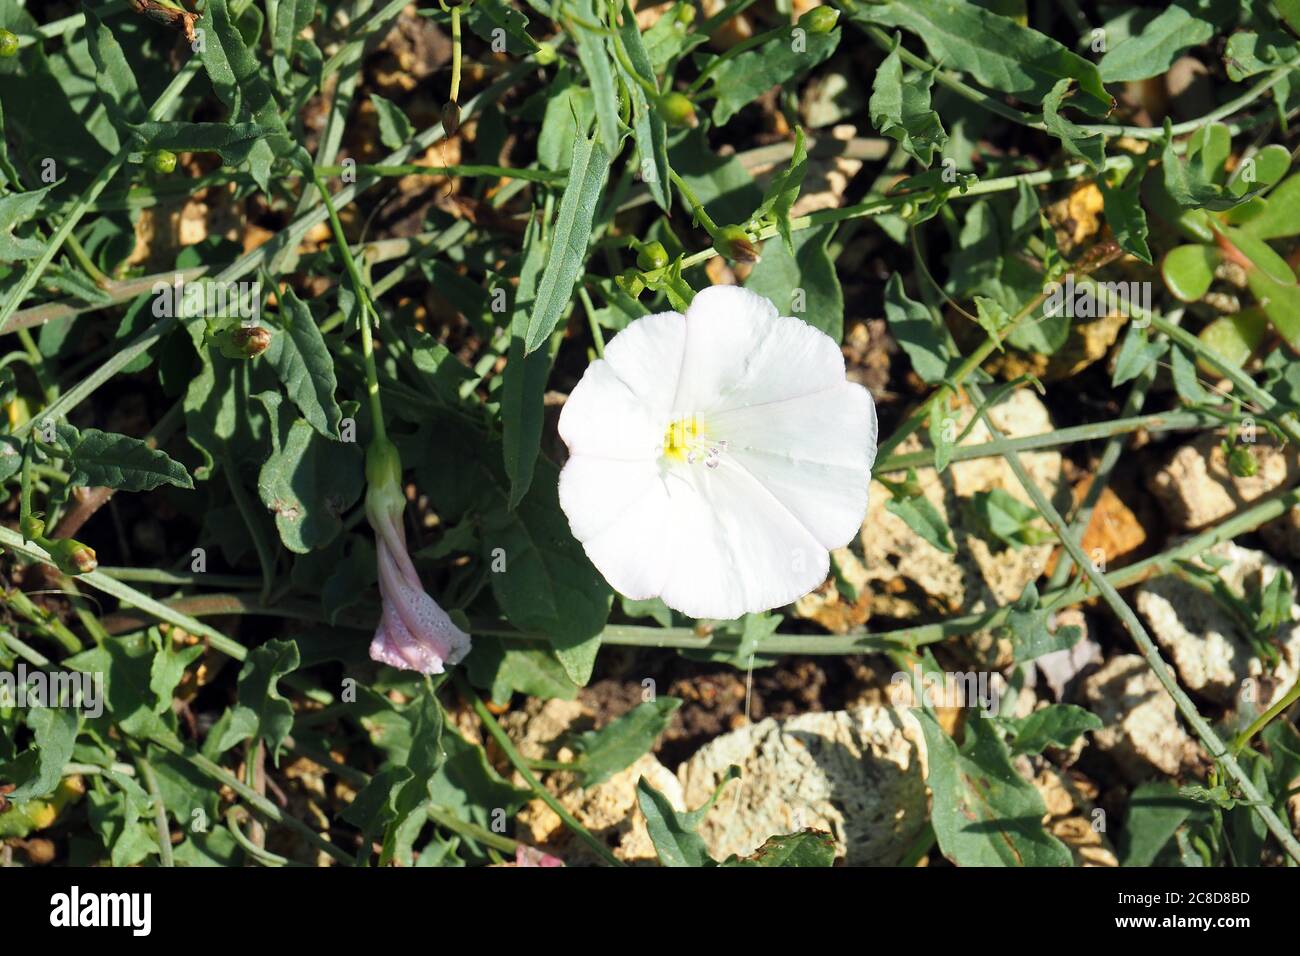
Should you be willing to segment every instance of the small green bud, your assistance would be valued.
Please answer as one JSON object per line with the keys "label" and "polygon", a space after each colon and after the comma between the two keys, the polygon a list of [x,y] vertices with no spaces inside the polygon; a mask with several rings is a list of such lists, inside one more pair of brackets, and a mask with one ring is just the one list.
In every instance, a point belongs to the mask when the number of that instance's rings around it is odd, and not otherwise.
{"label": "small green bud", "polygon": [[47,544],[51,557],[60,570],[69,575],[78,575],[94,571],[97,566],[97,559],[94,550],[73,538],[64,538]]}
{"label": "small green bud", "polygon": [[657,102],[657,108],[660,114],[668,125],[694,128],[699,124],[691,101],[684,94],[677,92],[672,92],[661,96]]}
{"label": "small green bud", "polygon": [[176,154],[168,150],[158,150],[149,156],[149,164],[151,169],[160,174],[169,174],[173,172],[177,164],[177,159]]}
{"label": "small green bud", "polygon": [[1232,448],[1228,455],[1227,464],[1230,472],[1234,477],[1246,478],[1254,476],[1258,471],[1258,462],[1250,448],[1242,445],[1237,445]]}
{"label": "small green bud", "polygon": [[641,246],[638,252],[637,265],[643,271],[651,271],[661,269],[669,264],[669,256],[663,244],[657,241],[652,241]]}
{"label": "small green bud", "polygon": [[11,31],[4,29],[0,29],[0,57],[9,58],[16,56],[19,52],[20,44],[19,37]]}
{"label": "small green bud", "polygon": [[803,14],[798,21],[798,26],[810,34],[827,34],[835,29],[840,15],[838,10],[827,6],[817,6]]}
{"label": "small green bud", "polygon": [[753,263],[758,261],[759,257],[751,239],[745,229],[737,225],[720,228],[714,238],[714,248],[721,255],[733,261],[740,263]]}
{"label": "small green bud", "polygon": [[634,298],[639,296],[646,286],[639,271],[629,268],[619,275],[615,281],[618,286]]}
{"label": "small green bud", "polygon": [[552,65],[557,61],[558,57],[555,47],[548,42],[539,43],[537,50],[533,54],[534,59],[539,65],[546,66]]}
{"label": "small green bud", "polygon": [[697,13],[696,9],[691,3],[679,3],[676,8],[674,14],[676,22],[686,27],[695,21]]}

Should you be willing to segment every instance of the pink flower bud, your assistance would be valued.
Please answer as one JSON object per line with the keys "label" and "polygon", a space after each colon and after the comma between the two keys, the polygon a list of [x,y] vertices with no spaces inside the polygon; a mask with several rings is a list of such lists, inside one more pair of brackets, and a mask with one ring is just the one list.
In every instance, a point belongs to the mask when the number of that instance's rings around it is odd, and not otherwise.
{"label": "pink flower bud", "polygon": [[370,648],[371,659],[394,667],[429,674],[442,673],[445,665],[459,663],[470,651],[470,637],[453,623],[448,615],[424,589],[408,553],[402,517],[404,501],[400,484],[400,465],[395,447],[386,442],[387,448],[371,447],[366,469],[371,482],[367,497],[367,516],[376,535],[382,615]]}

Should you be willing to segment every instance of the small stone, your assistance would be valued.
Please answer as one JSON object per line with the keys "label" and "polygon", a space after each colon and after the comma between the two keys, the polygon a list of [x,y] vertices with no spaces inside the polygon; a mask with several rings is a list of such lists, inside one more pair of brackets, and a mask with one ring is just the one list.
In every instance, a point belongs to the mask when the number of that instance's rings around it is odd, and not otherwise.
{"label": "small stone", "polygon": [[1137,782],[1156,773],[1173,776],[1197,761],[1198,747],[1179,724],[1174,702],[1143,658],[1137,655],[1118,655],[1084,681],[1083,693],[1087,706],[1103,723],[1103,728],[1092,733],[1092,741],[1099,751],[1109,754],[1128,779]]}
{"label": "small stone", "polygon": [[742,768],[742,778],[729,784],[698,830],[715,859],[750,855],[770,837],[812,828],[832,833],[838,854],[849,865],[892,865],[898,863],[924,826],[927,818],[921,735],[913,717],[905,711],[886,707],[865,707],[851,711],[815,712],[784,719],[769,718],[710,741],[677,771],[688,807],[695,808],[706,801],[734,763]]}
{"label": "small stone", "polygon": [[[1171,655],[1183,686],[1225,706],[1234,705],[1243,694],[1251,710],[1261,712],[1292,688],[1300,671],[1300,622],[1281,626],[1275,638],[1281,644],[1281,661],[1271,672],[1253,650],[1231,612],[1215,598],[1179,577],[1166,575],[1145,582],[1137,589],[1136,604],[1160,646]],[[1283,568],[1263,553],[1224,542],[1211,549],[1208,553],[1229,562],[1217,572],[1220,579],[1238,597],[1263,589]],[[1292,619],[1300,618],[1300,607],[1292,601]]]}

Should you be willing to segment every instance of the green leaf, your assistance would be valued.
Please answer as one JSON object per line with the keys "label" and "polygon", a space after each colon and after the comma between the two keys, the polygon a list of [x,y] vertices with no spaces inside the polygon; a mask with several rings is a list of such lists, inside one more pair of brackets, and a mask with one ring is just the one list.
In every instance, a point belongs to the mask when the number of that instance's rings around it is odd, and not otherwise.
{"label": "green leaf", "polygon": [[835,855],[835,841],[831,834],[813,829],[807,829],[792,834],[778,835],[770,838],[752,854],[747,857],[732,856],[722,863],[722,867],[830,867],[834,865]]}
{"label": "green leaf", "polygon": [[1122,250],[1148,264],[1154,263],[1146,239],[1148,232],[1147,216],[1141,204],[1140,189],[1146,169],[1146,165],[1139,165],[1122,183],[1112,184],[1103,176],[1097,180],[1103,196],[1105,218]]}
{"label": "green leaf", "polygon": [[474,651],[465,662],[469,676],[474,685],[488,689],[494,702],[504,705],[516,692],[544,699],[574,700],[579,688],[569,677],[548,645],[511,641],[508,645],[494,637],[474,635]]}
{"label": "green leaf", "polygon": [[677,698],[663,696],[640,704],[600,730],[585,732],[574,740],[573,747],[578,753],[576,769],[584,774],[584,787],[596,786],[633,763],[651,748],[658,737],[667,727],[682,701]]}
{"label": "green leaf", "polygon": [[1112,387],[1118,387],[1132,380],[1153,366],[1169,347],[1168,341],[1162,340],[1151,343],[1147,326],[1134,323],[1130,323],[1116,360],[1112,380]]}
{"label": "green leaf", "polygon": [[539,452],[544,417],[543,398],[551,367],[551,356],[546,349],[526,353],[525,339],[538,281],[547,262],[547,248],[537,239],[538,225],[533,219],[525,231],[524,243],[527,250],[520,272],[517,297],[511,320],[510,339],[501,392],[500,412],[503,434],[503,459],[509,483],[508,507],[515,508],[530,488]]}
{"label": "green leaf", "polygon": [[990,491],[976,492],[967,502],[968,513],[974,524],[989,538],[1014,548],[1038,545],[1054,539],[1053,533],[1034,524],[1040,516],[1036,510],[1020,501],[1001,488],[996,488]]}
{"label": "green leaf", "polygon": [[843,337],[844,299],[836,270],[827,249],[837,226],[832,223],[813,229],[801,230],[793,239],[793,254],[782,244],[771,238],[763,244],[761,259],[753,268],[744,286],[772,300],[781,313],[796,316],[824,332],[838,343]]}
{"label": "green leaf", "polygon": [[160,450],[150,447],[146,442],[119,434],[103,432],[92,428],[81,431],[66,423],[59,423],[56,430],[58,451],[68,467],[70,484],[88,487],[99,486],[134,492],[151,490],[163,484],[189,489],[193,487],[192,479],[184,467]]}
{"label": "green leaf", "polygon": [[668,867],[713,867],[717,863],[709,856],[703,840],[696,831],[704,816],[717,800],[728,782],[740,778],[740,768],[733,765],[705,804],[692,812],[677,812],[666,797],[650,785],[643,776],[637,783],[638,804],[646,820],[648,831],[662,865]]}
{"label": "green leaf", "polygon": [[249,167],[262,191],[270,193],[270,168],[274,157],[288,152],[293,146],[293,141],[280,115],[270,86],[261,74],[257,60],[232,20],[226,0],[208,0],[196,28],[204,31],[205,44],[199,55],[219,99],[227,105],[237,122],[252,121],[273,131],[266,138],[254,144],[249,153]]}
{"label": "green leaf", "polygon": [[1100,718],[1081,707],[1067,704],[1053,704],[1035,711],[1027,717],[1005,721],[1014,733],[1011,745],[1013,755],[1041,753],[1046,747],[1067,748],[1084,732],[1099,730],[1103,725]]}
{"label": "green leaf", "polygon": [[1167,254],[1161,264],[1161,273],[1167,288],[1179,300],[1185,302],[1199,301],[1208,291],[1214,279],[1214,271],[1222,260],[1222,253],[1214,246],[1195,244],[1177,246]]}
{"label": "green leaf", "polygon": [[1082,638],[1082,628],[1071,625],[1058,626],[1054,633],[1048,629],[1049,612],[1041,607],[1038,590],[1034,583],[1030,582],[1025,587],[1021,595],[1011,607],[1002,629],[1012,640],[1014,660],[1022,663],[1056,651],[1069,649]]}
{"label": "green leaf", "polygon": [[928,432],[934,451],[935,470],[940,473],[946,469],[951,459],[952,452],[956,443],[958,419],[951,403],[951,389],[946,386],[939,391],[936,403],[930,410]]}
{"label": "green leaf", "polygon": [[115,867],[136,866],[158,850],[158,843],[148,827],[142,822],[142,818],[151,818],[151,805],[148,797],[137,782],[118,773],[109,772],[106,776],[117,785],[111,789],[97,782],[87,797],[89,823],[93,830],[98,833],[110,855],[111,864]]}
{"label": "green leaf", "polygon": [[[672,199],[669,187],[670,173],[667,151],[667,130],[666,123],[639,83],[623,67],[621,61],[615,58],[615,64],[632,101],[633,117],[633,133],[640,163],[640,178],[645,183],[657,205],[666,212],[670,212]],[[640,76],[654,82],[655,72],[639,30],[635,14],[628,4],[624,1],[619,36],[632,66]]]}
{"label": "green leaf", "polygon": [[1300,172],[1286,178],[1265,197],[1258,197],[1252,202],[1258,205],[1258,212],[1242,224],[1242,230],[1261,240],[1291,237],[1300,233]]}
{"label": "green leaf", "polygon": [[375,107],[377,114],[381,141],[389,150],[395,150],[409,143],[414,134],[414,128],[404,113],[392,102],[372,92],[368,95]]}
{"label": "green leaf", "polygon": [[342,530],[342,516],[360,497],[363,487],[363,455],[358,444],[336,442],[324,437],[303,418],[292,419],[283,411],[281,396],[275,392],[263,392],[256,396],[266,407],[271,419],[272,451],[260,468],[258,479],[258,493],[262,502],[273,515],[281,539],[289,550],[301,554],[328,545]]}
{"label": "green leaf", "polygon": [[1048,131],[1060,140],[1068,152],[1084,161],[1096,171],[1100,171],[1105,161],[1105,138],[1100,134],[1089,134],[1082,128],[1061,116],[1059,111],[1066,93],[1071,85],[1072,80],[1064,79],[1057,83],[1042,101],[1043,119]]}
{"label": "green leaf", "polygon": [[265,359],[275,371],[289,396],[307,422],[321,434],[337,440],[342,413],[335,398],[337,383],[332,356],[310,310],[287,286],[280,294],[281,302],[278,327],[265,354]]}
{"label": "green leaf", "polygon": [[903,520],[911,530],[934,547],[946,553],[953,554],[957,552],[951,540],[951,531],[946,521],[930,501],[923,496],[915,497],[894,497],[885,503],[886,510]]}
{"label": "green leaf", "polygon": [[102,22],[89,4],[85,4],[86,31],[89,50],[95,66],[94,80],[104,105],[116,125],[121,126],[144,119],[146,111],[134,73],[120,45],[110,29]]}
{"label": "green leaf", "polygon": [[579,138],[574,145],[568,180],[550,238],[550,249],[538,287],[525,337],[525,354],[533,352],[545,343],[558,324],[572,298],[574,286],[583,271],[594,216],[605,185],[611,158],[596,141]]}
{"label": "green leaf", "polygon": [[432,803],[462,819],[490,828],[498,811],[510,817],[532,797],[530,789],[514,787],[499,775],[489,762],[483,748],[467,741],[452,727],[445,727],[441,739],[444,758],[427,786]]}
{"label": "green leaf", "polygon": [[1074,79],[1082,92],[1078,106],[1092,116],[1106,116],[1113,104],[1096,66],[1045,35],[967,0],[893,0],[887,3],[870,3],[850,0],[844,4],[849,17],[856,22],[909,30],[920,38],[931,53],[931,61],[950,69],[968,73],[982,85],[1039,104],[1060,79]]}
{"label": "green leaf", "polygon": [[383,867],[394,861],[403,866],[411,866],[411,845],[424,821],[424,808],[429,799],[430,786],[444,757],[441,741],[443,728],[443,714],[441,706],[426,685],[404,715],[411,725],[411,747],[405,763],[412,776],[394,794],[392,800],[393,816],[386,829],[379,863]]}
{"label": "green leaf", "polygon": [[1106,52],[1098,65],[1102,80],[1107,83],[1143,80],[1166,73],[1176,58],[1184,52],[1205,42],[1214,34],[1214,25],[1193,15],[1181,6],[1170,6],[1142,28],[1140,33],[1126,37]]}
{"label": "green leaf", "polygon": [[34,736],[34,747],[15,762],[25,769],[30,766],[32,773],[24,779],[13,773],[12,768],[6,770],[5,776],[18,782],[18,787],[5,796],[15,803],[34,798],[44,797],[54,792],[61,779],[64,766],[72,759],[75,742],[80,726],[77,707],[32,705],[27,710],[26,724]]}
{"label": "green leaf", "polygon": [[937,384],[945,378],[951,361],[950,351],[927,306],[908,297],[900,274],[896,271],[890,277],[885,286],[884,309],[890,331],[912,363],[913,370],[927,384]]}
{"label": "green leaf", "polygon": [[939,116],[930,106],[935,70],[920,73],[904,81],[902,61],[897,48],[901,38],[896,38],[895,47],[878,68],[872,84],[872,93],[869,104],[869,116],[877,131],[899,142],[905,151],[926,167],[930,165],[936,152],[941,152],[948,139]]}
{"label": "green leaf", "polygon": [[1228,39],[1223,55],[1227,76],[1234,82],[1239,82],[1282,65],[1300,55],[1300,42],[1282,31],[1274,30],[1262,34],[1246,31],[1235,32]]}
{"label": "green leaf", "polygon": [[230,719],[217,745],[219,751],[223,752],[246,740],[256,739],[265,743],[277,767],[282,743],[293,727],[294,713],[292,703],[282,696],[277,687],[279,680],[297,669],[299,662],[298,646],[292,641],[274,639],[250,652],[240,671],[238,679],[238,704],[229,711]]}
{"label": "green leaf", "polygon": [[252,122],[220,123],[158,122],[148,121],[130,126],[136,148],[144,153],[160,150],[218,153],[226,164],[237,166],[247,160],[256,145],[274,132],[273,128]]}
{"label": "green leaf", "polygon": [[105,638],[98,646],[68,659],[64,663],[70,669],[102,674],[106,713],[102,723],[115,723],[127,736],[148,737],[161,732],[170,732],[160,716],[167,709],[160,706],[152,691],[152,666],[155,653],[152,645],[142,634]]}
{"label": "green leaf", "polygon": [[20,261],[37,257],[44,251],[46,244],[41,240],[16,236],[14,232],[16,227],[30,220],[43,208],[47,194],[59,184],[55,183],[36,190],[10,193],[0,197],[0,262]]}
{"label": "green leaf", "polygon": [[752,103],[772,88],[808,71],[830,57],[838,45],[842,33],[838,28],[826,34],[810,34],[792,27],[790,36],[777,37],[755,49],[723,62],[710,76],[712,83],[709,91],[716,95],[712,116],[714,124],[719,127],[725,125],[739,111]]}
{"label": "green leaf", "polygon": [[1199,129],[1190,139],[1186,162],[1180,159],[1174,149],[1173,138],[1168,132],[1169,124],[1166,120],[1166,138],[1162,156],[1163,182],[1166,192],[1176,205],[1184,209],[1204,209],[1222,211],[1241,205],[1262,191],[1266,184],[1252,190],[1230,190],[1222,184],[1225,163],[1230,145],[1230,135],[1223,124],[1213,123]]}
{"label": "green leaf", "polygon": [[1140,785],[1130,795],[1127,813],[1118,843],[1121,865],[1127,867],[1147,867],[1154,863],[1161,850],[1196,808],[1195,802],[1180,795],[1178,787],[1169,781],[1159,781]]}
{"label": "green leaf", "polygon": [[506,52],[514,56],[530,55],[536,51],[538,45],[527,32],[528,18],[524,13],[504,0],[477,0],[463,12],[467,27],[489,44],[496,39],[495,29],[500,28],[505,31]]}
{"label": "green leaf", "polygon": [[1044,830],[1041,822],[1047,811],[1038,790],[1018,773],[991,720],[975,719],[966,722],[966,743],[960,750],[928,711],[916,711],[926,740],[928,759],[928,784],[933,794],[931,817],[937,843],[944,856],[958,866],[1069,866],[1073,860],[1067,847]]}
{"label": "green leaf", "polygon": [[[574,22],[569,32],[576,42],[579,61],[586,75],[594,97],[597,130],[596,141],[603,155],[614,156],[620,151],[623,126],[619,119],[618,88],[603,32],[598,32],[580,23]],[[596,12],[594,0],[574,0],[572,11],[587,24],[604,24],[604,14]],[[579,141],[585,137],[585,131],[580,131]],[[584,232],[584,243],[589,234]],[[594,202],[589,209],[594,212]]]}
{"label": "green leaf", "polygon": [[1199,383],[1194,363],[1182,347],[1174,346],[1170,352],[1172,376],[1176,392],[1186,402],[1193,405],[1213,403],[1211,397]]}
{"label": "green leaf", "polygon": [[1296,276],[1288,262],[1276,252],[1264,241],[1242,230],[1224,226],[1221,236],[1226,239],[1234,249],[1247,259],[1273,283],[1289,286],[1296,285]]}
{"label": "green leaf", "polygon": [[204,654],[206,648],[201,643],[181,648],[175,647],[170,636],[161,636],[161,646],[153,657],[150,674],[150,689],[155,698],[154,711],[160,715],[171,707],[175,690],[182,679],[187,667]]}
{"label": "green leaf", "polygon": [[500,607],[514,625],[527,633],[547,636],[568,677],[581,686],[589,680],[602,631],[607,620],[612,593],[569,530],[568,523],[558,505],[557,474],[550,462],[541,462],[529,493],[512,512],[498,506],[483,515],[482,558],[489,567],[498,557],[504,561],[504,570],[491,574],[491,587]]}
{"label": "green leaf", "polygon": [[1252,307],[1233,314],[1221,316],[1210,323],[1198,333],[1198,338],[1212,351],[1232,367],[1242,368],[1268,336],[1268,318],[1260,307]]}

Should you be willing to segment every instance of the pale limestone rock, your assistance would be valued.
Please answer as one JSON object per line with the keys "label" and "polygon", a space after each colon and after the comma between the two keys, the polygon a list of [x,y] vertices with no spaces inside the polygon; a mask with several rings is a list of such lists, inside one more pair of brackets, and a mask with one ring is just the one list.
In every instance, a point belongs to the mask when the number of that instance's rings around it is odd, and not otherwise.
{"label": "pale limestone rock", "polygon": [[1229,472],[1221,434],[1206,432],[1177,450],[1166,464],[1152,475],[1149,485],[1173,525],[1182,530],[1196,530],[1216,522],[1284,485],[1293,483],[1300,474],[1300,452],[1293,448],[1284,450],[1260,440],[1250,446],[1257,460],[1258,470],[1252,477],[1236,477]]}
{"label": "pale limestone rock", "polygon": [[1196,762],[1197,746],[1179,724],[1174,703],[1144,659],[1137,655],[1118,655],[1084,681],[1083,693],[1087,707],[1103,721],[1103,728],[1092,733],[1092,742],[1100,751],[1109,753],[1126,776],[1136,782],[1157,772],[1169,776],[1177,774],[1182,768]]}
{"label": "pale limestone rock", "polygon": [[[860,540],[866,585],[873,591],[873,613],[904,620],[924,612],[929,615],[977,612],[1015,601],[1028,583],[1040,577],[1052,549],[1051,544],[995,550],[980,535],[965,527],[963,501],[978,492],[1000,489],[1028,505],[1029,499],[1006,461],[999,456],[952,463],[941,476],[929,468],[917,469],[917,480],[925,496],[945,518],[953,531],[957,554],[947,554],[923,540],[885,506],[891,495],[879,482],[873,482]],[[1053,426],[1047,409],[1030,389],[1019,389],[990,411],[995,424],[1009,438],[1050,432]],[[1038,486],[1051,497],[1061,481],[1061,457],[1056,451],[1022,452],[1019,459]],[[991,667],[1007,661],[1009,644],[983,632],[972,637],[974,647]],[[960,444],[977,445],[992,440],[986,425],[980,420]],[[913,435],[896,450],[900,453],[920,451],[921,440]],[[960,415],[958,432],[965,428],[975,410],[967,404]]]}
{"label": "pale limestone rock", "polygon": [[830,832],[836,841],[837,855],[850,865],[896,865],[927,820],[921,735],[913,717],[905,711],[884,707],[866,707],[851,711],[809,713],[786,719],[770,718],[712,740],[678,770],[687,805],[693,808],[705,803],[732,764],[742,767],[742,779],[729,783],[717,803],[706,816],[699,830],[714,858],[750,854],[772,836],[812,828]]}
{"label": "pale limestone rock", "polygon": [[1093,802],[1096,796],[1096,788],[1087,779],[1076,773],[1064,773],[1047,765],[1032,781],[1042,796],[1047,811],[1043,821],[1045,829],[1066,844],[1078,866],[1115,867],[1119,865],[1114,850],[1106,834],[1104,811],[1098,811]]}
{"label": "pale limestone rock", "polygon": [[[634,864],[658,859],[637,802],[637,783],[643,776],[679,810],[685,809],[679,780],[650,752],[604,782],[593,787],[581,788],[576,775],[559,771],[544,775],[543,782],[569,812],[597,837],[605,841],[617,858]],[[592,727],[590,712],[576,701],[530,699],[524,710],[507,714],[502,722],[521,754],[530,759],[574,760],[575,754],[559,742],[565,735]],[[543,802],[535,799],[521,810],[517,820],[522,838],[565,860],[570,866],[596,863],[595,854],[566,828],[556,813]],[[516,772],[513,781],[516,786],[526,785]]]}
{"label": "pale limestone rock", "polygon": [[[1166,650],[1176,666],[1182,686],[1225,706],[1246,702],[1250,711],[1262,712],[1294,686],[1300,667],[1300,622],[1282,626],[1276,636],[1281,645],[1280,663],[1270,670],[1241,635],[1241,628],[1227,608],[1208,594],[1175,576],[1167,575],[1143,583],[1137,590],[1136,605],[1160,646]],[[1208,552],[1229,562],[1217,574],[1233,593],[1241,597],[1265,587],[1282,568],[1262,552],[1223,542]],[[1292,601],[1292,620],[1300,619],[1300,607]]]}

